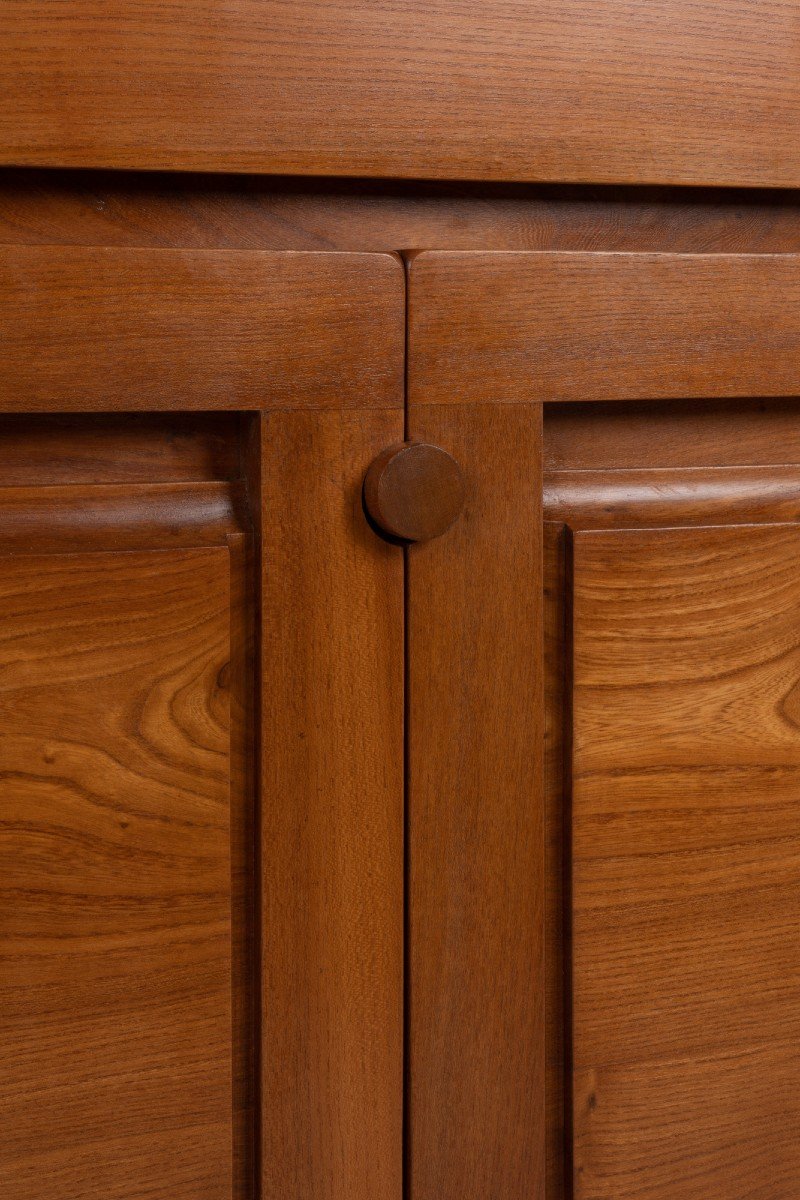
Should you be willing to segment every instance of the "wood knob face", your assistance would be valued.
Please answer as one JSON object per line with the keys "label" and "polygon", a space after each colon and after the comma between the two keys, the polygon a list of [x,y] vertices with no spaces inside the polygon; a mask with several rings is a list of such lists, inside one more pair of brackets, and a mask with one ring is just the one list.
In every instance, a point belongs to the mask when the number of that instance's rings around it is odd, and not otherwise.
{"label": "wood knob face", "polygon": [[364,483],[364,502],[367,513],[376,526],[388,536],[410,542],[422,542],[438,537],[449,529],[462,510],[465,497],[465,483],[460,467],[454,458],[439,447],[424,443],[408,442],[387,448],[374,461],[367,472]]}

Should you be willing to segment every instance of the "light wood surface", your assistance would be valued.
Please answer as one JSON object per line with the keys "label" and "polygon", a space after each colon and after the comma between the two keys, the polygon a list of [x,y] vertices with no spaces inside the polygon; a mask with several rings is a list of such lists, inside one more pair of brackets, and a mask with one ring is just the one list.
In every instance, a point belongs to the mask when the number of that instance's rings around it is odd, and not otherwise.
{"label": "light wood surface", "polygon": [[571,253],[426,253],[415,256],[410,267],[417,300],[409,318],[416,352],[409,366],[413,386],[423,389],[430,403],[458,403],[466,400],[503,402],[635,400],[669,398],[780,396],[800,392],[800,255],[706,255]]}
{"label": "light wood surface", "polygon": [[409,393],[408,436],[436,443],[455,457],[466,479],[466,508],[450,530],[437,540],[409,548],[407,559],[408,970],[407,1185],[414,1200],[508,1200],[543,1194],[545,1163],[544,1075],[544,843],[542,734],[542,658],[540,409],[537,405],[428,405],[422,388]]}
{"label": "light wood surface", "polygon": [[800,889],[800,826],[795,794],[800,756],[795,707],[800,671],[800,594],[792,565],[800,543],[796,526],[579,533],[574,538],[572,824],[573,1055],[576,1200],[694,1200],[699,1191],[736,1200],[790,1196],[800,1171],[796,1132],[798,1121],[800,954],[793,932]]}
{"label": "light wood surface", "polygon": [[791,710],[800,653],[793,645],[796,599],[788,566],[798,529],[798,401],[741,401],[714,404],[565,405],[548,408],[544,431],[546,543],[549,861],[547,953],[549,1083],[550,1195],[587,1198],[695,1197],[698,1192],[770,1200],[790,1194],[795,1174],[793,1092],[800,1065],[789,1049],[798,970],[786,932],[797,886],[792,855],[793,760],[798,754]]}
{"label": "light wood surface", "polygon": [[3,662],[1,685],[3,817],[0,845],[0,1176],[3,1191],[22,1200],[130,1198],[159,1193],[194,1200],[232,1200],[235,1103],[233,1099],[231,765],[225,668],[230,656],[230,560],[226,547],[189,550],[4,556],[0,570]]}
{"label": "light wood surface", "polygon": [[402,395],[391,410],[350,413],[273,413],[256,418],[251,471],[261,530],[261,663],[262,1089],[262,1183],[264,1200],[401,1200],[403,1118],[403,551],[382,541],[367,525],[360,498],[364,472],[380,449],[403,438]]}
{"label": "light wood surface", "polygon": [[[165,617],[155,569],[148,583],[151,612],[139,614],[125,644],[148,646],[174,608],[200,638],[203,608],[216,594],[201,571],[186,570],[202,599],[172,584],[171,555],[223,555],[230,594],[222,617],[231,666],[219,668],[219,685],[231,708],[224,814],[199,832],[211,866],[209,888],[226,869],[226,925],[215,932],[226,973],[216,991],[198,972],[198,1019],[212,1030],[196,1051],[190,1005],[174,1007],[185,1028],[163,1056],[174,1063],[174,1089],[163,1099],[159,1051],[175,1031],[155,1013],[152,1054],[144,1016],[138,1042],[87,1073],[87,1095],[96,1077],[102,1119],[85,1104],[75,1110],[86,1128],[74,1137],[65,1117],[63,1142],[53,1149],[52,1194],[135,1199],[148,1187],[200,1199],[402,1197],[403,1016],[403,552],[377,538],[363,515],[360,483],[373,456],[403,435],[404,272],[393,256],[234,254],[244,272],[231,271],[231,257],[190,253],[186,280],[172,255],[139,255],[124,283],[114,277],[117,252],[79,251],[71,285],[87,291],[83,343],[62,360],[49,345],[60,375],[44,406],[96,408],[89,416],[4,413],[0,420],[0,559],[92,562],[109,550],[132,568],[143,553],[164,564]],[[131,370],[119,393],[93,385],[89,317],[95,300],[110,293],[123,333],[112,350],[123,373],[130,329],[151,331],[153,354]],[[226,388],[211,335],[223,328],[236,342],[241,314],[249,321],[236,354],[254,387],[254,412],[179,415],[184,401],[162,389],[172,370],[201,382],[212,405],[248,408]],[[176,899],[164,883],[164,958],[189,992],[193,982],[181,941],[202,937],[193,906],[205,896],[203,867],[190,860],[197,878],[175,877]],[[7,1123],[14,1194],[31,1200],[41,1128],[15,1081]],[[45,1093],[44,1124],[61,1099],[41,1061],[50,1042],[45,1018],[30,1034],[31,1053],[15,1070],[27,1088]],[[86,679],[77,651],[41,702],[41,736]],[[99,721],[109,764],[127,753],[122,724],[104,724],[105,684],[95,699],[75,708],[75,723]],[[193,653],[174,708],[201,720],[206,673]],[[55,1026],[70,1019],[74,961],[58,946],[52,956],[64,984],[51,990]],[[52,308],[63,264],[43,249],[31,277]],[[120,1013],[140,1003],[123,962],[112,981]],[[147,1105],[123,1102],[143,1045]],[[160,804],[157,786],[167,749],[142,783],[143,803]],[[144,301],[168,295],[173,321],[160,328]],[[168,806],[161,835],[165,856],[183,828]],[[263,285],[266,309],[246,314],[249,281]],[[82,860],[69,859],[73,889],[94,885]],[[101,638],[115,627],[100,603],[90,610]],[[139,404],[166,407],[162,415],[107,412]],[[147,660],[154,671],[173,662],[159,644]],[[226,1004],[215,1026],[203,1014],[218,1001],[221,986]],[[167,717],[154,714],[152,738],[167,737]],[[121,1090],[117,1126],[107,1100]],[[20,363],[29,330],[15,333]],[[32,566],[30,592],[47,573]],[[192,274],[205,307],[193,307]],[[147,720],[138,710],[134,687],[130,720]],[[173,1111],[185,1114],[172,1139]],[[199,361],[179,365],[192,346]],[[80,1139],[98,1142],[94,1158]]]}
{"label": "light wood surface", "polygon": [[798,7],[795,1],[665,0],[643,5],[626,0],[491,0],[475,6],[448,0],[295,3],[285,0],[199,7],[186,0],[87,0],[56,6],[39,0],[4,0],[0,22],[0,149],[5,164],[428,178],[658,183],[796,187],[800,181],[800,155],[796,134],[800,112],[797,66]]}
{"label": "light wood surface", "polygon": [[161,409],[358,408],[392,404],[402,381],[404,279],[400,261],[390,255],[368,255],[6,246],[0,252],[0,410],[11,412]]}

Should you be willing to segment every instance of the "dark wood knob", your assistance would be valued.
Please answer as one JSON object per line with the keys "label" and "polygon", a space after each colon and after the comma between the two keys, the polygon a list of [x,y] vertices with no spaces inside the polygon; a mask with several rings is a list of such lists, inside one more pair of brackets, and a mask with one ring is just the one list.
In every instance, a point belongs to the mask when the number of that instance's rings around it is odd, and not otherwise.
{"label": "dark wood knob", "polygon": [[440,536],[453,524],[463,508],[465,493],[464,479],[460,467],[454,458],[441,448],[426,443],[408,442],[388,448],[373,461],[366,475],[364,485],[364,501],[368,515],[381,531],[395,538],[411,542],[425,541]]}

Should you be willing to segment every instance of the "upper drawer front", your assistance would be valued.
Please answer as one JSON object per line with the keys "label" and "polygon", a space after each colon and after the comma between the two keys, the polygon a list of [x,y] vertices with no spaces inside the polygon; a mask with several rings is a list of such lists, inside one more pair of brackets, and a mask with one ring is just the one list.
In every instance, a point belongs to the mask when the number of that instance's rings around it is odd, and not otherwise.
{"label": "upper drawer front", "polygon": [[800,185],[800,2],[796,0],[652,0],[491,0],[471,5],[452,0],[312,0],[241,0],[201,4],[183,0],[4,0],[0,10],[0,159],[3,163],[405,177],[785,186]]}

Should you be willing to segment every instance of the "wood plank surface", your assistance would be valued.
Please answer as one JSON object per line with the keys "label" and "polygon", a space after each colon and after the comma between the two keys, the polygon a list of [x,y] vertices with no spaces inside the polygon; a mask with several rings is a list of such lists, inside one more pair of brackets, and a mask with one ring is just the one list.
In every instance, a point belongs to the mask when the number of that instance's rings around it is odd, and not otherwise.
{"label": "wood plank surface", "polygon": [[575,250],[695,253],[796,253],[800,248],[800,192],[762,189],[585,188],[568,185],[501,184],[182,174],[0,168],[0,244],[84,245],[235,249],[394,252],[398,248],[500,251]]}
{"label": "wood plank surface", "polygon": [[231,481],[240,477],[238,417],[230,413],[166,413],[4,415],[0,420],[0,487],[48,487],[79,484],[126,485],[130,494],[131,485],[223,481]]}
{"label": "wood plank surface", "polygon": [[428,405],[423,388],[413,387],[409,398],[408,435],[441,446],[457,459],[466,477],[466,510],[444,536],[409,548],[407,561],[408,747],[408,966],[407,1187],[410,1200],[510,1200],[543,1195],[545,1176],[543,699],[542,655],[541,408],[536,405]]}
{"label": "wood plank surface", "polygon": [[800,542],[797,525],[580,532],[574,535],[572,614],[572,904],[574,1193],[576,1200],[693,1200],[710,1194],[732,1200],[782,1200],[794,1194],[800,1171],[800,1091],[800,951],[795,931],[800,892],[800,745],[797,696],[800,685],[800,590],[794,565]]}
{"label": "wood plank surface", "polygon": [[231,651],[230,557],[225,546],[161,551],[4,556],[0,562],[2,670],[0,674],[0,769],[3,781],[0,851],[0,1191],[19,1200],[128,1199],[167,1194],[191,1200],[232,1200],[235,1129],[232,944],[231,751],[225,670]]}
{"label": "wood plank surface", "polygon": [[554,483],[557,473],[603,472],[609,482],[619,472],[653,470],[672,471],[677,482],[681,470],[765,467],[775,471],[775,464],[800,465],[800,407],[796,398],[746,398],[737,400],[711,400],[698,405],[695,401],[551,405],[546,408],[544,426],[544,470]]}
{"label": "wood plank surface", "polygon": [[261,660],[262,1089],[262,1194],[265,1200],[401,1200],[403,1116],[403,550],[382,541],[367,525],[361,502],[362,477],[373,457],[403,435],[402,392],[391,409],[347,413],[268,413],[254,419],[250,475],[261,531]]}
{"label": "wood plank surface", "polygon": [[24,412],[161,409],[359,408],[392,404],[402,383],[404,287],[401,263],[389,255],[7,246],[0,249],[0,412]]}
{"label": "wood plank surface", "polygon": [[800,12],[796,0],[725,0],[663,0],[643,5],[632,0],[490,0],[477,6],[446,0],[314,2],[240,0],[234,5],[195,5],[186,0],[61,0],[5,0],[0,13],[0,160],[6,164],[427,178],[653,183],[796,187],[800,182],[798,39]]}
{"label": "wood plank surface", "polygon": [[409,365],[411,385],[423,391],[429,403],[621,400],[791,396],[800,392],[800,257],[796,255],[700,255],[601,253],[425,253],[415,256],[410,268],[415,300],[410,317],[415,353]]}

